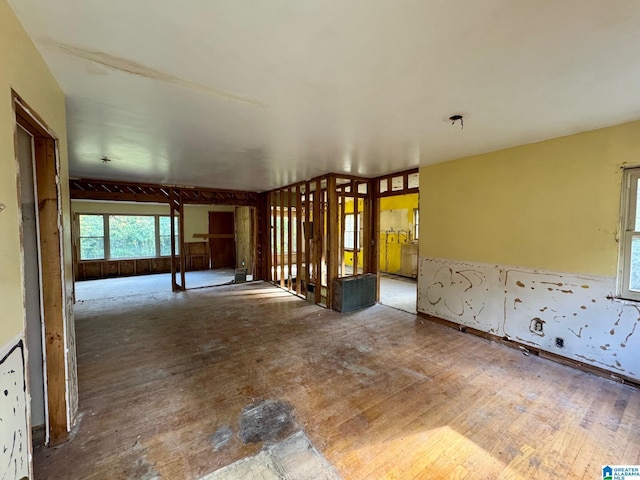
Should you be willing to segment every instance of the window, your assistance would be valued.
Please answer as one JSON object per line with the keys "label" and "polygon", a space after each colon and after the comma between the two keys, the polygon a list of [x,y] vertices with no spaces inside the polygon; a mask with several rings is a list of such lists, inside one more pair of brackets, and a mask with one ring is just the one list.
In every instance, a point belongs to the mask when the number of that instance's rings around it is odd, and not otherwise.
{"label": "window", "polygon": [[92,260],[105,258],[105,250],[104,219],[103,215],[79,215],[79,234],[80,260]]}
{"label": "window", "polygon": [[[169,216],[159,216],[159,244],[160,256],[167,256],[171,255],[171,221]],[[179,253],[178,230],[178,218],[174,216],[174,228],[176,243],[175,241],[176,254]]]}
{"label": "window", "polygon": [[413,211],[414,223],[414,240],[418,240],[419,236],[419,209],[415,208]]}
{"label": "window", "polygon": [[[169,216],[151,215],[83,214],[78,215],[79,223],[79,238],[80,260],[113,259],[125,259],[164,256],[171,255],[171,225]],[[175,224],[176,242],[178,239],[178,219],[174,218]],[[179,245],[176,243],[176,254],[179,253]]]}
{"label": "window", "polygon": [[629,169],[625,171],[623,184],[624,188],[623,194],[620,260],[620,273],[618,281],[618,292],[621,297],[634,300],[640,300],[640,192],[638,188],[638,180],[640,176],[640,168],[638,169]]}
{"label": "window", "polygon": [[[354,223],[355,217],[353,213],[349,214],[346,214],[344,218],[344,249],[349,250],[360,249],[360,235],[355,236],[355,227]],[[361,216],[362,215],[358,214],[358,230],[361,231],[362,229]]]}

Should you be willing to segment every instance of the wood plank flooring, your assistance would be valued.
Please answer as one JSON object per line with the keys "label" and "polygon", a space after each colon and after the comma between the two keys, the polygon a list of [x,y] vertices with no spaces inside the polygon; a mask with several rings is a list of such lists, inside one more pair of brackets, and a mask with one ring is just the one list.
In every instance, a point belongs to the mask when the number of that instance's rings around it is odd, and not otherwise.
{"label": "wood plank flooring", "polygon": [[[345,315],[319,308],[265,283],[252,284],[83,302],[76,305],[81,420],[72,441],[55,449],[38,448],[35,453],[36,479],[198,479],[222,466],[260,451],[261,444],[243,444],[237,434],[242,408],[258,399],[288,401],[295,409],[296,423],[345,479],[600,479],[602,464],[640,464],[640,392],[636,389],[519,352],[382,305]],[[227,445],[215,451],[211,435],[226,425],[235,433]]]}

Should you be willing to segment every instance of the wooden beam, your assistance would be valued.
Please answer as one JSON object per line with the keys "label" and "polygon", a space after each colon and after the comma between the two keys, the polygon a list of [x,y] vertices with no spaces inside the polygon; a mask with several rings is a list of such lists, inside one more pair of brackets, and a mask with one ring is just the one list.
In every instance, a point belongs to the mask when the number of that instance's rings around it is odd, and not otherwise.
{"label": "wooden beam", "polygon": [[68,440],[67,419],[67,395],[65,341],[64,304],[62,278],[61,237],[59,226],[60,214],[58,207],[60,194],[57,179],[56,149],[54,140],[50,138],[35,137],[34,144],[37,201],[39,224],[39,234],[41,269],[41,292],[44,329],[44,341],[46,364],[46,387],[50,445],[56,445]]}
{"label": "wooden beam", "polygon": [[256,206],[258,194],[254,192],[232,190],[174,186],[125,182],[120,182],[92,179],[71,179],[69,182],[71,199],[86,199],[116,201],[127,201],[165,203],[171,202],[169,193],[171,189],[182,191],[182,204],[213,205]]}

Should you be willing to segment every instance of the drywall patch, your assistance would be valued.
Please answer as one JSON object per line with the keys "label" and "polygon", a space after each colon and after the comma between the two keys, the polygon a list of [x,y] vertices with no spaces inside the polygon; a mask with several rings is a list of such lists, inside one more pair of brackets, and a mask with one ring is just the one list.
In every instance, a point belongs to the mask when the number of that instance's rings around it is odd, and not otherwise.
{"label": "drywall patch", "polygon": [[288,432],[294,423],[294,416],[293,407],[288,403],[283,401],[269,400],[262,400],[248,405],[243,409],[240,420],[240,430],[239,435],[244,444],[264,441],[275,440]]}
{"label": "drywall patch", "polygon": [[24,346],[21,339],[6,353],[0,362],[0,478],[8,480],[15,480],[29,477],[29,459],[27,408],[24,354]]}

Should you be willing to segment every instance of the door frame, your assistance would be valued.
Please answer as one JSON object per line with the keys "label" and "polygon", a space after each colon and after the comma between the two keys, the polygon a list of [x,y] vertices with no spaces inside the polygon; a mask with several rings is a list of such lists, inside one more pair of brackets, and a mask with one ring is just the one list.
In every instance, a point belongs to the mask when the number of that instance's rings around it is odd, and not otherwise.
{"label": "door frame", "polygon": [[[70,424],[69,397],[67,389],[68,368],[67,359],[67,331],[66,292],[63,256],[62,213],[61,193],[59,179],[59,157],[57,137],[42,120],[16,93],[12,90],[15,122],[33,136],[34,170],[38,249],[38,259],[40,275],[41,317],[43,325],[43,342],[45,403],[46,443],[52,447],[68,440]],[[17,155],[17,130],[14,134],[15,150]],[[21,239],[22,260],[24,264],[24,253]]]}

